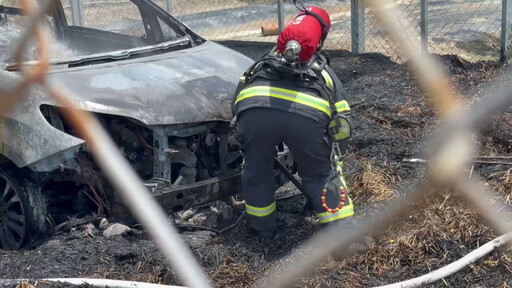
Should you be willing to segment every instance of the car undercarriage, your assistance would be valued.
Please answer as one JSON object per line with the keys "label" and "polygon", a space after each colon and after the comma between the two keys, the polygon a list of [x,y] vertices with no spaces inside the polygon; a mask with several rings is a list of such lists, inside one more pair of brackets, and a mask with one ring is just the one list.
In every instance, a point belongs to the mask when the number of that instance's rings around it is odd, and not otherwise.
{"label": "car undercarriage", "polygon": [[[54,35],[58,52],[51,61],[52,68],[47,80],[61,83],[80,97],[73,100],[77,109],[89,112],[100,122],[147,188],[169,214],[185,209],[218,200],[227,201],[229,197],[241,191],[242,158],[231,121],[230,103],[240,76],[251,64],[252,60],[223,46],[203,39],[151,1],[147,0],[130,0],[128,4],[133,8],[131,19],[120,18],[118,23],[108,23],[101,26],[76,26],[68,21],[61,1],[55,1],[55,5],[48,13],[46,20]],[[60,107],[42,89],[34,88],[29,91],[15,109],[0,116],[0,187],[0,241],[0,247],[4,249],[19,249],[40,239],[54,227],[72,217],[95,213],[131,223],[133,218],[92,157],[87,143],[61,115],[68,108]],[[0,33],[0,90],[10,90],[20,82],[19,67],[5,57],[9,41],[17,39],[24,23],[22,10],[0,6],[0,13],[4,15]],[[276,155],[281,163],[291,169],[293,161],[285,146],[276,149]],[[276,188],[285,183],[286,177],[276,168]],[[22,64],[29,67],[37,64],[37,59],[28,59]]]}

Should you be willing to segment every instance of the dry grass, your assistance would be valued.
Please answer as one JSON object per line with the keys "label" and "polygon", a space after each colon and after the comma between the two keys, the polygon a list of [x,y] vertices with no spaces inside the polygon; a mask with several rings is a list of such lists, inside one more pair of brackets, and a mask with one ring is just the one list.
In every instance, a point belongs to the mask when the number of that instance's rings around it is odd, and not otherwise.
{"label": "dry grass", "polygon": [[496,185],[495,188],[497,191],[506,195],[506,202],[508,205],[512,205],[512,198],[511,200],[512,194],[512,169],[510,169],[503,173],[503,176],[500,177],[501,185]]}
{"label": "dry grass", "polygon": [[216,283],[216,287],[245,287],[254,282],[259,278],[252,270],[248,263],[238,261],[235,257],[231,257],[227,255],[224,262],[220,265],[214,270],[210,271],[209,275],[212,280]]}
{"label": "dry grass", "polygon": [[363,161],[363,171],[355,177],[354,182],[353,194],[355,195],[354,200],[356,202],[371,203],[384,201],[388,201],[394,198],[395,192],[394,194],[393,186],[396,181],[392,171],[388,167],[382,168],[373,165],[366,160]]}
{"label": "dry grass", "polygon": [[[512,114],[508,113],[494,118],[492,123],[489,128],[488,132],[483,136],[474,140],[479,148],[479,155],[492,156],[512,156]],[[484,165],[480,166],[477,166],[477,171],[485,176],[486,176],[488,185],[496,191],[500,199],[493,199],[495,200],[504,201],[508,205],[512,205],[512,169],[510,166],[498,165]],[[503,160],[506,162],[512,162],[509,160]]]}
{"label": "dry grass", "polygon": [[512,169],[507,169],[509,170],[495,172],[488,177],[493,180],[491,182],[494,190],[504,197],[505,203],[508,205],[512,205]]}
{"label": "dry grass", "polygon": [[[438,197],[432,200],[430,205],[411,214],[407,220],[398,222],[390,227],[374,248],[341,262],[331,260],[324,263],[317,269],[314,274],[304,280],[305,287],[365,287],[390,283],[418,276],[447,265],[457,259],[458,255],[465,254],[495,237],[490,228],[482,224],[479,215],[471,209],[456,196],[447,190]],[[456,275],[468,282],[458,285],[467,285],[476,279],[490,276],[497,269],[503,269],[512,270],[512,255],[504,253],[494,253],[489,258]]]}

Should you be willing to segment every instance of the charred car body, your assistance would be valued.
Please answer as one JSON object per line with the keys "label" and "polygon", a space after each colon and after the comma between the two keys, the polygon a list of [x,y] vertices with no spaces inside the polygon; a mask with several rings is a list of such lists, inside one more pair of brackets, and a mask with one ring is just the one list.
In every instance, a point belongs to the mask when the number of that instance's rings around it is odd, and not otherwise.
{"label": "charred car body", "polygon": [[[178,211],[187,207],[223,198],[240,191],[241,156],[234,136],[229,125],[231,120],[230,103],[239,77],[252,61],[244,56],[220,45],[203,39],[149,0],[126,0],[133,10],[128,20],[121,17],[118,22],[98,24],[99,19],[77,26],[72,24],[66,9],[59,0],[48,14],[47,21],[58,43],[68,51],[58,51],[48,78],[64,84],[82,98],[76,103],[79,108],[93,113],[109,133],[148,188],[168,212]],[[55,102],[39,89],[35,87],[16,108],[1,118],[0,129],[4,132],[1,138],[0,199],[0,246],[4,249],[17,249],[30,242],[53,225],[64,220],[64,215],[99,209],[116,217],[122,217],[125,212],[88,152],[87,145],[63,119]],[[4,58],[0,75],[0,91],[12,88],[19,79],[17,67]],[[0,6],[5,37],[13,26],[22,22],[19,9]],[[26,66],[37,63],[26,61]]]}

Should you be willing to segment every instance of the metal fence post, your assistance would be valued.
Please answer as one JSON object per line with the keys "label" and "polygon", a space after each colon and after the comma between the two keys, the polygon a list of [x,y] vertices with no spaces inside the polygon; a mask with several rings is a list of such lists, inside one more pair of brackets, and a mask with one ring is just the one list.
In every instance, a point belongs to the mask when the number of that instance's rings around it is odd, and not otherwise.
{"label": "metal fence post", "polygon": [[428,26],[428,22],[429,24],[428,17],[428,0],[421,0],[421,18],[420,22],[421,32],[421,49],[422,53],[428,53],[428,33],[429,35]]}
{"label": "metal fence post", "polygon": [[281,0],[277,0],[277,8],[278,22],[278,26],[279,32],[282,32],[284,29],[284,23],[283,6],[283,1]]}
{"label": "metal fence post", "polygon": [[511,9],[512,0],[502,0],[502,4],[501,35],[500,60],[501,63],[505,63],[509,55],[508,50],[510,42],[510,34],[512,29],[511,20],[512,22],[511,15],[511,11],[508,9]]}
{"label": "metal fence post", "polygon": [[72,19],[72,24],[75,26],[83,26],[83,7],[82,0],[71,0],[70,3],[71,7]]}
{"label": "metal fence post", "polygon": [[166,9],[169,14],[172,14],[172,0],[166,0]]}
{"label": "metal fence post", "polygon": [[364,0],[351,0],[351,31],[352,53],[365,53],[365,13]]}

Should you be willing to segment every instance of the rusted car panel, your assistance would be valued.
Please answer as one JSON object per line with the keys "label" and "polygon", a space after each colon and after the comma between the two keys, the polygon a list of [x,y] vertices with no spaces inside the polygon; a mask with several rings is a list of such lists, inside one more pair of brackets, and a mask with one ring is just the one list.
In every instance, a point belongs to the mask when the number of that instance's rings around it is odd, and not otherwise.
{"label": "rusted car panel", "polygon": [[[76,103],[78,108],[92,112],[126,117],[150,126],[195,123],[214,121],[230,121],[231,117],[230,105],[233,92],[244,69],[252,63],[250,59],[213,42],[207,42],[194,48],[136,59],[89,66],[63,69],[57,69],[50,73],[50,80],[57,80],[76,93],[80,98]],[[24,167],[57,153],[80,145],[83,141],[59,131],[47,123],[39,111],[41,105],[56,105],[46,94],[34,91],[18,105],[18,109],[1,122],[3,129],[10,136],[0,139],[3,149],[2,153],[19,167]],[[11,72],[1,71],[0,87],[8,87],[14,77]],[[50,171],[56,165],[44,165],[39,167],[31,166],[36,171]]]}
{"label": "rusted car panel", "polygon": [[154,196],[166,211],[176,211],[197,205],[210,202],[213,199],[224,199],[241,191],[241,175],[239,172],[231,175],[211,179],[181,187],[173,187],[170,185],[165,185],[158,188],[155,192]]}
{"label": "rusted car panel", "polygon": [[[0,153],[8,158],[19,167],[24,167],[35,163],[46,158],[48,162],[32,166],[33,170],[44,172],[52,171],[61,165],[71,166],[77,151],[84,142],[83,140],[64,133],[51,126],[40,113],[39,105],[49,98],[38,88],[34,88],[27,92],[24,96],[23,100],[4,116],[0,118],[0,129],[2,133],[0,140]],[[13,88],[16,84],[20,82],[20,77],[14,73],[0,70],[0,88],[7,89]]]}
{"label": "rusted car panel", "polygon": [[[192,123],[212,121],[230,121],[231,117],[230,105],[232,97],[240,76],[247,67],[251,65],[252,60],[213,42],[207,42],[199,46],[184,50],[178,51],[136,59],[62,70],[51,73],[49,78],[58,80],[79,95],[83,101],[76,104],[81,108],[93,112],[118,115],[135,119],[146,125],[166,125]],[[43,104],[52,104],[48,99],[44,99]]]}

